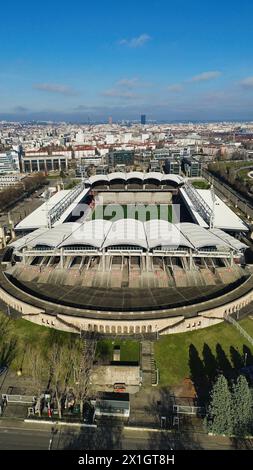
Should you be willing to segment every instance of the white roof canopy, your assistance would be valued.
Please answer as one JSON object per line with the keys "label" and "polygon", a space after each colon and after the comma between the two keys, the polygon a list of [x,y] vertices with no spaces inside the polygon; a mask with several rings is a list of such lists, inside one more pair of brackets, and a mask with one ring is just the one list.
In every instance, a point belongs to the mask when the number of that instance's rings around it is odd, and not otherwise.
{"label": "white roof canopy", "polygon": [[215,228],[214,229],[210,229],[209,232],[213,233],[214,235],[227,242],[231,247],[237,251],[238,250],[244,250],[249,247],[247,245],[236,238],[219,229]]}
{"label": "white roof canopy", "polygon": [[22,237],[17,239],[11,243],[8,245],[16,249],[21,249],[26,246],[30,243],[32,242],[34,243],[38,237],[48,232],[48,228],[40,228]]}
{"label": "white roof canopy", "polygon": [[247,246],[243,243],[219,229],[207,229],[193,223],[187,223],[173,224],[165,220],[153,219],[144,223],[133,218],[125,219],[123,218],[113,222],[102,219],[91,220],[80,223],[65,223],[57,226],[51,229],[39,229],[30,234],[23,237],[10,244],[16,251],[25,247],[29,250],[38,247],[48,247],[52,249],[71,246],[91,246],[98,250],[111,247],[120,246],[132,246],[147,250],[151,250],[161,246],[161,249],[175,249],[180,247],[200,251],[206,248],[213,248],[219,252],[230,251],[238,252],[246,250]]}
{"label": "white roof canopy", "polygon": [[70,236],[59,245],[59,247],[63,247],[77,245],[87,245],[95,247],[100,249],[112,224],[112,222],[101,219],[97,219],[95,220],[91,220],[81,224],[79,228],[73,232]]}
{"label": "white roof canopy", "polygon": [[161,182],[163,175],[162,173],[158,172],[150,172],[148,173],[144,173],[144,181],[147,180],[151,179],[156,180],[160,182]]}
{"label": "white roof canopy", "polygon": [[112,180],[118,179],[126,181],[126,177],[125,173],[121,172],[114,172],[112,173],[107,175],[108,179],[109,182],[114,181]]}
{"label": "white roof canopy", "polygon": [[148,248],[146,236],[143,223],[137,220],[133,219],[121,219],[114,222],[111,227],[109,231],[105,241],[103,247],[106,248],[117,245],[130,245],[140,247],[146,249]]}
{"label": "white roof canopy", "polygon": [[214,234],[208,230],[196,224],[190,223],[181,223],[176,226],[181,232],[191,243],[196,249],[207,247],[212,247],[221,248],[221,247],[227,251],[230,247],[227,242],[218,237]]}
{"label": "white roof canopy", "polygon": [[132,172],[126,173],[126,180],[134,179],[138,179],[142,181],[143,181],[144,173],[136,171],[134,171]]}
{"label": "white roof canopy", "polygon": [[151,179],[156,180],[159,182],[163,182],[170,181],[175,183],[180,184],[184,182],[184,178],[178,175],[170,174],[163,174],[160,172],[154,172],[146,173],[137,171],[133,171],[128,173],[122,172],[114,172],[107,175],[94,175],[89,178],[86,182],[91,185],[98,183],[108,183],[114,180],[122,180],[126,182],[132,179],[136,179],[142,181]]}
{"label": "white roof canopy", "polygon": [[47,246],[53,248],[57,247],[61,243],[66,239],[76,230],[81,226],[77,223],[66,223],[57,226],[51,229],[49,229],[41,235],[28,243],[28,247],[34,248],[36,246]]}
{"label": "white roof canopy", "polygon": [[190,243],[178,229],[176,225],[162,219],[158,220],[153,219],[144,223],[145,227],[148,244],[150,249],[160,246],[172,247],[176,248],[180,246],[188,247],[189,248],[193,248],[192,244]]}

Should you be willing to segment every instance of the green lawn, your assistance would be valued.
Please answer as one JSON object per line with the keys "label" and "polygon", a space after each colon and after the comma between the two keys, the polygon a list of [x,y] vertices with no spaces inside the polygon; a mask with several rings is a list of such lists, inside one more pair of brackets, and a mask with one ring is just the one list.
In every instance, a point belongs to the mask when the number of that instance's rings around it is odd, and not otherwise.
{"label": "green lawn", "polygon": [[248,172],[249,174],[253,169],[253,164],[251,168],[246,168],[248,169],[241,170],[238,172],[238,176],[244,179],[253,184],[253,179],[248,176]]}
{"label": "green lawn", "polygon": [[172,218],[172,205],[163,204],[159,205],[152,204],[150,205],[142,205],[138,204],[134,205],[133,204],[125,205],[111,204],[106,205],[98,205],[95,209],[92,215],[92,219],[100,219],[111,220],[115,221],[124,218],[134,218],[143,222],[154,219],[163,219],[171,222]]}
{"label": "green lawn", "polygon": [[55,342],[68,345],[70,341],[78,341],[79,337],[80,336],[37,325],[29,321],[21,319],[13,320],[8,318],[0,312],[0,366],[2,362],[16,370],[23,362],[26,352],[30,348],[39,348],[45,356],[52,343]]}
{"label": "green lawn", "polygon": [[196,181],[191,181],[192,185],[197,189],[209,189],[210,187],[210,183],[208,181],[204,180],[194,180]]}
{"label": "green lawn", "polygon": [[60,173],[56,173],[58,174],[49,174],[47,175],[47,179],[52,180],[61,178],[60,177]]}
{"label": "green lawn", "polygon": [[[226,323],[220,324],[194,332],[176,334],[165,336],[155,344],[155,358],[160,374],[160,385],[174,385],[178,384],[185,378],[190,376],[189,361],[189,348],[191,344],[194,345],[199,354],[200,358],[203,359],[203,347],[206,342],[214,356],[216,356],[216,345],[220,344],[233,368],[233,363],[230,350],[231,346],[238,350],[243,359],[244,358],[243,345],[248,346],[253,354],[253,348],[244,337],[240,335],[238,331],[231,325]],[[239,323],[253,338],[253,320],[246,318]],[[248,357],[247,359],[249,363],[252,358]]]}
{"label": "green lawn", "polygon": [[97,358],[105,358],[109,360],[109,361],[113,359],[113,350],[114,346],[120,346],[121,354],[121,361],[135,362],[139,362],[140,358],[140,345],[138,341],[121,340],[110,341],[112,340],[101,340],[97,343],[97,347],[96,354]]}
{"label": "green lawn", "polygon": [[79,181],[77,180],[73,180],[71,181],[67,184],[65,185],[64,189],[67,190],[72,189],[78,185],[79,183]]}
{"label": "green lawn", "polygon": [[[216,347],[218,343],[223,350],[226,357],[232,367],[234,367],[235,356],[243,362],[245,358],[243,346],[248,346],[247,365],[253,364],[253,356],[251,357],[250,350],[253,355],[253,348],[247,341],[232,325],[226,323],[222,323],[215,326],[203,329],[193,332],[163,336],[159,341],[155,343],[155,358],[160,374],[160,385],[177,385],[185,378],[190,376],[189,361],[189,348],[192,344],[195,347],[200,359],[203,360],[203,348],[205,344],[210,348],[208,353],[216,357]],[[23,360],[26,349],[30,347],[39,348],[45,353],[55,340],[56,341],[66,345],[71,341],[79,342],[79,336],[36,325],[26,320],[10,320],[0,313],[0,363],[6,362],[14,369],[19,368]],[[98,359],[103,357],[110,361],[113,355],[113,347],[120,345],[121,349],[121,361],[139,361],[140,349],[140,345],[138,341],[108,340],[100,340],[97,345],[97,349],[96,354]],[[241,326],[253,337],[253,320],[248,317],[244,319],[240,322]],[[8,358],[3,359],[3,351],[5,351],[13,344],[13,350]],[[9,322],[5,330],[4,324],[7,320]],[[232,356],[229,348],[233,347]]]}
{"label": "green lawn", "polygon": [[[42,352],[46,357],[46,353],[54,341],[67,345],[71,341],[79,342],[79,335],[63,332],[42,326],[37,325],[29,321],[21,319],[15,320],[9,319],[0,312],[0,366],[2,361],[14,369],[19,368],[23,360],[25,352],[27,348],[40,348]],[[140,346],[138,341],[100,340],[97,344],[97,350],[96,352],[97,358],[102,357],[112,360],[113,356],[113,347],[120,345],[121,349],[121,361],[139,361]],[[10,361],[5,357],[3,360],[3,351],[6,350],[6,345],[13,343],[13,348],[12,353],[9,357]]]}

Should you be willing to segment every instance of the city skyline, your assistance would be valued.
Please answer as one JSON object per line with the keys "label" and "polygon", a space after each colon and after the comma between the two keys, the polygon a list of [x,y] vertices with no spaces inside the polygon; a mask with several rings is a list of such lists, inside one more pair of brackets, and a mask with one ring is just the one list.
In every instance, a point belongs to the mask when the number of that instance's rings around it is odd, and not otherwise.
{"label": "city skyline", "polygon": [[71,10],[66,2],[43,3],[43,11],[38,13],[27,0],[22,6],[15,0],[11,7],[6,4],[2,6],[3,20],[0,36],[3,47],[1,53],[0,92],[0,119],[20,120],[93,121],[107,121],[110,115],[114,120],[139,120],[142,113],[146,114],[150,120],[253,120],[253,65],[250,59],[252,36],[250,20],[253,7],[250,1],[242,0],[239,18],[236,3],[232,1],[219,3],[215,0],[211,5],[202,4],[199,0],[190,3],[182,0],[171,6],[163,0],[155,8],[152,1],[134,3],[130,0],[127,5],[120,5],[113,1],[108,4],[84,5],[79,1],[73,2]]}

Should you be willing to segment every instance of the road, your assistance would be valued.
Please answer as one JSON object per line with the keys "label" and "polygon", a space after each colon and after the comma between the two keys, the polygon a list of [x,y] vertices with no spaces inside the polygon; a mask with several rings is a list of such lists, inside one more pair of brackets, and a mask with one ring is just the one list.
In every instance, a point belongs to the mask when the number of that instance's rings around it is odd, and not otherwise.
{"label": "road", "polygon": [[139,450],[158,450],[183,449],[228,450],[242,448],[253,448],[251,443],[235,444],[228,438],[220,438],[208,436],[204,434],[181,435],[177,438],[170,433],[161,431],[157,432],[138,429],[134,430],[108,427],[107,428],[85,429],[81,431],[77,428],[72,427],[56,426],[56,433],[52,435],[50,425],[26,423],[15,421],[10,421],[6,422],[2,420],[0,423],[0,450],[48,450],[50,446],[52,450],[69,449],[84,450],[106,449]]}

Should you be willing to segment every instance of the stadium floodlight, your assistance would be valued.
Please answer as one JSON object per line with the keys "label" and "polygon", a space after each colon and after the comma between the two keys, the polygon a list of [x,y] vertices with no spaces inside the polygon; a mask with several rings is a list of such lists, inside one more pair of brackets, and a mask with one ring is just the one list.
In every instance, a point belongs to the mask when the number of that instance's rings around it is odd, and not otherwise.
{"label": "stadium floodlight", "polygon": [[48,202],[50,197],[50,193],[48,189],[47,189],[45,194],[46,204],[46,214],[47,224],[47,228],[51,229],[52,228],[50,212],[49,213]]}
{"label": "stadium floodlight", "polygon": [[211,188],[211,192],[212,204],[212,208],[210,218],[210,224],[209,222],[210,229],[213,229],[214,227],[214,223],[215,209],[216,195],[215,197],[214,187],[212,183]]}

